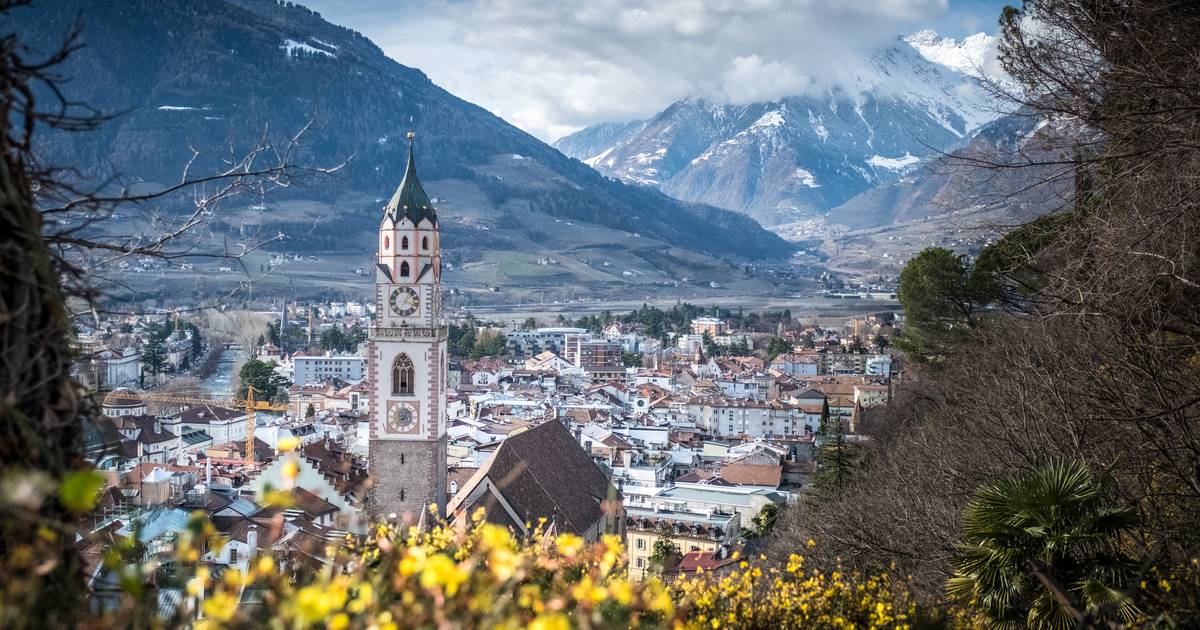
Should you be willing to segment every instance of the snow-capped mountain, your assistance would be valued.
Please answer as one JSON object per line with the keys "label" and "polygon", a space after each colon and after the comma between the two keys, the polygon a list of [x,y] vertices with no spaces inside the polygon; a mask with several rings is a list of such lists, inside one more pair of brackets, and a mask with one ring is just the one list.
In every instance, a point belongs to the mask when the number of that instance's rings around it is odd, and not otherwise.
{"label": "snow-capped mountain", "polygon": [[998,42],[997,37],[979,33],[966,37],[961,42],[953,38],[941,37],[933,30],[922,30],[904,37],[904,41],[908,43],[927,59],[976,78],[1001,78],[1001,72],[996,58]]}
{"label": "snow-capped mountain", "polygon": [[656,186],[678,199],[707,203],[748,213],[766,225],[824,213],[874,185],[915,168],[926,157],[964,141],[972,131],[996,116],[986,97],[969,75],[924,56],[911,42],[898,38],[893,45],[845,63],[843,85],[821,94],[807,94],[745,105],[718,104],[698,97],[677,102],[644,122],[595,125],[559,140],[554,146],[605,174],[633,183]]}

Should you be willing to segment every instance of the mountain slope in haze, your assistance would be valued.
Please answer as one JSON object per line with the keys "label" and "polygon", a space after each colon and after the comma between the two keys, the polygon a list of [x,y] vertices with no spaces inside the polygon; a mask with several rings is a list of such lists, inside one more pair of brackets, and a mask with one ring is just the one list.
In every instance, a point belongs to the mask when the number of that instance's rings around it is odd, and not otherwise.
{"label": "mountain slope in haze", "polygon": [[583,156],[595,156],[625,137],[638,133],[645,125],[647,121],[643,120],[635,120],[623,123],[598,123],[563,138],[556,142],[554,146],[566,155],[574,157]]}
{"label": "mountain slope in haze", "polygon": [[[855,88],[817,96],[804,95],[745,105],[716,104],[699,98],[676,102],[644,123],[593,126],[559,140],[555,146],[606,174],[627,181],[657,186],[672,197],[742,211],[769,225],[821,214],[879,183],[892,180],[938,150],[954,145],[994,115],[972,79],[959,71],[927,59],[910,44],[898,39],[893,45],[846,64],[853,69]],[[622,134],[606,143],[615,131]]]}
{"label": "mountain slope in haze", "polygon": [[[505,228],[525,234],[516,240],[494,239],[485,249],[551,252],[573,239],[557,227],[578,221],[628,236],[635,234],[684,252],[763,259],[788,255],[793,247],[741,215],[672,199],[656,190],[622,185],[569,158],[490,113],[437,87],[420,71],[394,62],[363,35],[328,23],[302,6],[265,0],[128,0],[116,3],[93,0],[55,0],[16,10],[10,25],[29,46],[44,53],[54,49],[77,18],[83,27],[82,48],[60,69],[68,96],[107,112],[123,112],[97,132],[82,134],[45,133],[37,150],[47,164],[71,165],[88,175],[102,178],[114,172],[158,183],[176,181],[194,146],[203,151],[192,173],[218,167],[220,157],[248,149],[266,128],[279,140],[288,137],[312,119],[314,125],[295,158],[300,163],[328,166],[349,157],[348,165],[334,177],[315,179],[266,202],[257,213],[237,220],[287,232],[294,246],[321,249],[372,248],[368,237],[378,224],[380,207],[399,182],[404,167],[405,131],[416,130],[419,170],[452,224],[478,210],[488,210],[478,226],[448,226],[447,246],[479,249],[479,228]],[[298,200],[313,202],[311,213],[289,212]],[[504,219],[520,214],[528,226]]]}
{"label": "mountain slope in haze", "polygon": [[[1028,164],[1040,160],[1053,162],[1064,158],[1056,147],[1068,146],[1061,139],[1066,130],[1039,117],[1017,112],[988,123],[943,158],[934,160],[898,179],[872,188],[829,212],[826,221],[853,229],[870,228],[970,215],[997,225],[1011,225],[1027,221],[1060,208],[1067,194],[1061,187],[1060,166]],[[1015,166],[1029,163],[1021,168],[989,168],[987,164]]]}

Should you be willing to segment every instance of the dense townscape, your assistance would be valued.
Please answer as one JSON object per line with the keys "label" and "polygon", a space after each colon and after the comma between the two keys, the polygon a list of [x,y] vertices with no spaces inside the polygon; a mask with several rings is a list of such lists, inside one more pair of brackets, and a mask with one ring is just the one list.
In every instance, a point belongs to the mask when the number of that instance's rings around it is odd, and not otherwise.
{"label": "dense townscape", "polygon": [[[784,505],[799,503],[816,485],[837,483],[817,473],[822,456],[865,439],[857,430],[873,410],[889,401],[897,380],[888,344],[898,317],[890,312],[838,321],[805,321],[774,313],[774,333],[739,331],[711,310],[682,322],[684,332],[666,332],[667,347],[639,321],[664,319],[670,312],[647,308],[619,318],[585,318],[576,326],[537,327],[536,320],[504,325],[467,320],[456,324],[447,374],[447,494],[442,499],[462,515],[488,504],[473,494],[485,483],[507,504],[487,517],[522,530],[538,522],[594,540],[609,527],[625,536],[634,575],[645,574],[660,538],[680,554],[669,570],[686,572],[732,565],[734,554],[767,533]],[[142,543],[174,539],[197,508],[207,513],[230,544],[205,559],[215,567],[245,567],[256,552],[268,550],[282,560],[299,543],[342,540],[347,533],[362,534],[370,485],[365,332],[372,324],[372,309],[359,304],[292,304],[257,321],[268,321],[255,345],[204,344],[200,328],[168,315],[134,315],[106,322],[78,338],[88,345],[91,360],[81,362],[82,373],[103,393],[103,414],[88,430],[87,448],[107,485],[93,517],[97,532],[116,537],[144,527]],[[211,353],[240,356],[240,387],[215,393],[195,376]],[[296,499],[283,528],[268,536],[267,522],[278,512],[263,503],[268,492],[287,486]],[[541,467],[513,479],[497,476],[492,463],[522,454],[548,458]],[[235,403],[234,390],[250,386],[275,409],[251,412]],[[619,497],[612,505],[571,505],[572,497],[595,495]],[[107,571],[97,563],[90,579],[103,586]],[[544,488],[547,497],[528,498],[530,486]],[[280,445],[290,445],[299,457],[287,458]],[[232,371],[233,361],[211,364]],[[287,484],[283,471],[298,466]]]}

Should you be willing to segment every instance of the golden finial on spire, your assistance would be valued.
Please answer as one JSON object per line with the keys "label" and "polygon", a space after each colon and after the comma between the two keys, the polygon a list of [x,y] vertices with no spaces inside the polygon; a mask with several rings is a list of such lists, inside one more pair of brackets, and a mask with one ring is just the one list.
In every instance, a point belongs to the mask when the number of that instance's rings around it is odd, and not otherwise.
{"label": "golden finial on spire", "polygon": [[411,131],[410,131],[406,133],[406,138],[411,142],[416,136],[415,132]]}

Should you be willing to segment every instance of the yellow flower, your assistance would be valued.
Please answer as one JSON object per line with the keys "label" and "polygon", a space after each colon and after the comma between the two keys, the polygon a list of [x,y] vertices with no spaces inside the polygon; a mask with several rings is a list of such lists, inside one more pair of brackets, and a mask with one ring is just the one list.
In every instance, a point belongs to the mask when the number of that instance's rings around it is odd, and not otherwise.
{"label": "yellow flower", "polygon": [[449,596],[454,596],[457,592],[460,585],[468,578],[468,574],[460,566],[447,556],[442,554],[436,554],[429,558],[421,574],[420,581],[422,588],[431,589],[440,586],[444,587],[445,593]]}
{"label": "yellow flower", "polygon": [[300,444],[299,438],[292,436],[291,436],[280,439],[277,443],[277,451],[284,452],[288,452],[296,450]]}
{"label": "yellow flower", "polygon": [[559,554],[569,558],[576,556],[583,548],[586,543],[582,537],[570,533],[559,536],[556,540],[556,547]]}
{"label": "yellow flower", "polygon": [[227,621],[231,619],[236,612],[238,604],[238,599],[228,592],[222,590],[215,593],[205,600],[203,608],[206,615],[220,621]]}
{"label": "yellow flower", "polygon": [[296,610],[301,624],[315,623],[325,618],[328,611],[326,607],[327,601],[323,595],[322,586],[313,585],[302,588],[296,595]]}
{"label": "yellow flower", "polygon": [[541,614],[528,625],[529,630],[570,630],[570,623],[567,616],[561,613]]}
{"label": "yellow flower", "polygon": [[299,464],[294,458],[290,458],[283,463],[282,472],[285,480],[290,483],[294,482],[299,473]]}
{"label": "yellow flower", "polygon": [[584,575],[575,586],[571,590],[572,597],[579,602],[588,605],[599,603],[606,600],[608,594],[605,588],[595,585],[590,576]]}
{"label": "yellow flower", "polygon": [[508,548],[512,542],[512,538],[507,528],[488,523],[484,523],[480,528],[480,539],[484,546],[491,549],[504,548]]}
{"label": "yellow flower", "polygon": [[492,574],[498,581],[503,582],[511,579],[516,572],[519,560],[519,557],[513,552],[505,548],[500,548],[492,551],[489,555],[487,564]]}
{"label": "yellow flower", "polygon": [[609,590],[613,599],[617,601],[620,605],[626,606],[630,604],[633,598],[634,592],[633,587],[628,581],[622,580],[616,580],[609,586]]}

